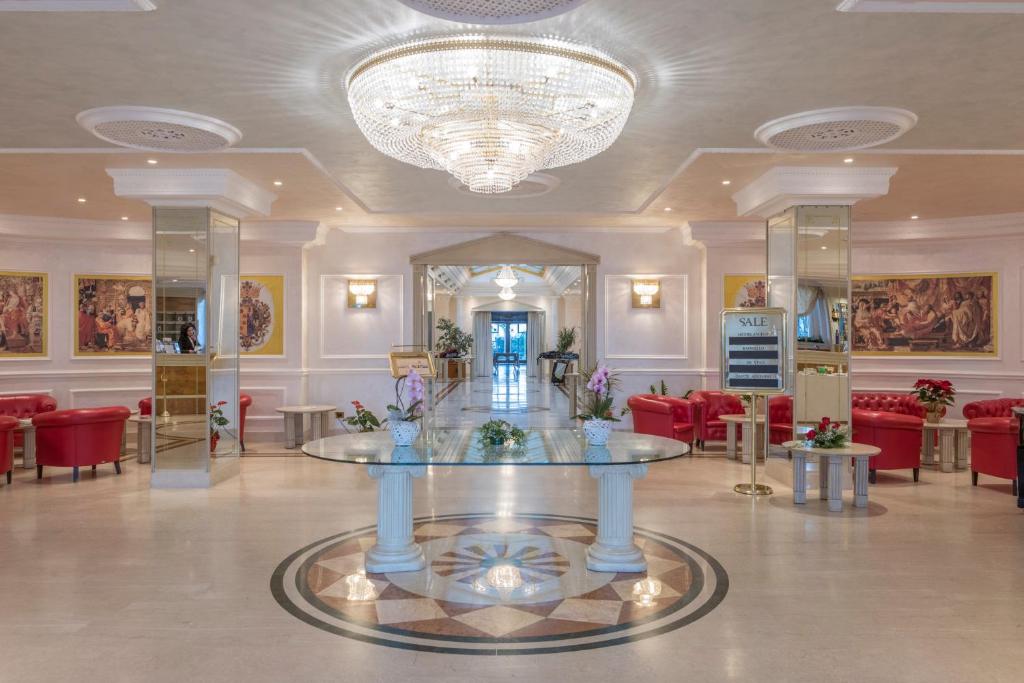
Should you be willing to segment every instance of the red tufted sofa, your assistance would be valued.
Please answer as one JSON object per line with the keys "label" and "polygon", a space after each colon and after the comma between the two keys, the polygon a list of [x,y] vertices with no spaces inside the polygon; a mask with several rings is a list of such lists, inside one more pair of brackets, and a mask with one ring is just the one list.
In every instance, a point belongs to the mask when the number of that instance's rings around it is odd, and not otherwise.
{"label": "red tufted sofa", "polygon": [[694,440],[695,410],[693,403],[687,399],[651,394],[641,394],[629,397],[627,404],[632,413],[634,432],[671,438],[692,444]]}
{"label": "red tufted sofa", "polygon": [[877,446],[882,453],[869,459],[869,482],[876,482],[876,470],[912,469],[914,482],[919,480],[924,418],[927,411],[912,394],[852,392],[852,441]]}
{"label": "red tufted sofa", "polygon": [[127,407],[116,406],[93,408],[51,411],[37,415],[32,419],[36,432],[36,449],[37,478],[42,478],[44,466],[73,467],[72,480],[77,482],[79,477],[79,467],[112,462],[117,473],[121,474],[120,459],[121,447],[125,424],[131,413]]}
{"label": "red tufted sofa", "polygon": [[[23,394],[17,395],[0,396],[0,415],[19,419],[30,419],[38,414],[57,410],[57,403],[53,398],[45,394]],[[14,435],[14,445],[18,447],[23,446],[23,434],[18,430]]]}
{"label": "red tufted sofa", "polygon": [[[239,398],[239,443],[242,451],[245,452],[244,437],[245,423],[247,410],[252,404],[252,398],[249,394],[240,393]],[[152,414],[152,403],[151,398],[147,397],[140,400],[138,404],[140,415],[146,416]]]}
{"label": "red tufted sofa", "polygon": [[1011,480],[1013,492],[1016,496],[1019,483],[1017,479],[1016,453],[1019,424],[1011,409],[1016,406],[1024,406],[1024,398],[1018,399],[1004,398],[967,403],[963,408],[963,415],[968,421],[968,428],[971,434],[971,459],[972,483],[977,486],[979,473]]}
{"label": "red tufted sofa", "polygon": [[696,439],[702,448],[707,441],[724,441],[726,437],[726,423],[720,419],[721,415],[744,413],[744,407],[738,396],[720,391],[696,391],[689,396],[696,409]]}
{"label": "red tufted sofa", "polygon": [[769,397],[768,417],[769,427],[769,444],[778,445],[794,439],[793,430],[793,397],[788,395]]}
{"label": "red tufted sofa", "polygon": [[19,424],[18,419],[8,416],[0,416],[0,474],[6,474],[7,485],[12,483],[14,438],[17,428]]}

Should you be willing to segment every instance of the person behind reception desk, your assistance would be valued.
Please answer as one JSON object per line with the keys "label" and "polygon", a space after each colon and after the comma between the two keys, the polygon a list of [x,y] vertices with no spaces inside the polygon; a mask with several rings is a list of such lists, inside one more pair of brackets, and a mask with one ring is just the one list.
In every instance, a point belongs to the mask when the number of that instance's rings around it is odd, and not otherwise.
{"label": "person behind reception desk", "polygon": [[200,346],[195,325],[191,323],[187,323],[182,325],[178,342],[178,352],[184,354],[194,354],[199,352]]}

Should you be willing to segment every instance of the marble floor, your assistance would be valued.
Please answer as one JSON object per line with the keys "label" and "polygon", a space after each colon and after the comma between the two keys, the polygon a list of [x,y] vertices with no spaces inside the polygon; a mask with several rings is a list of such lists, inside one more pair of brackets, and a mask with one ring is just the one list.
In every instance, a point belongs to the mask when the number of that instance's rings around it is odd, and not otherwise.
{"label": "marble floor", "polygon": [[[12,486],[0,486],[0,638],[4,653],[0,681],[434,681],[647,680],[660,681],[1018,681],[1024,604],[1024,513],[1016,509],[1007,483],[971,487],[969,473],[924,470],[916,485],[907,473],[880,474],[868,508],[831,513],[812,494],[806,506],[794,506],[786,486],[775,483],[776,495],[755,500],[732,493],[732,485],[746,479],[749,468],[714,451],[651,466],[647,478],[636,482],[636,526],[703,550],[728,574],[728,594],[701,617],[659,635],[607,647],[525,655],[476,656],[398,649],[344,637],[309,624],[283,608],[272,592],[275,572],[293,553],[325,539],[369,526],[375,522],[375,487],[362,468],[299,457],[275,457],[270,446],[241,461],[241,475],[208,491],[149,490],[147,469],[129,460],[121,477],[106,466],[75,484],[59,469],[42,480],[19,468]],[[424,525],[458,516],[477,533],[499,533],[501,528],[478,526],[493,516],[518,522],[540,516],[596,517],[596,485],[583,468],[434,468],[415,484],[415,514]],[[542,621],[596,607],[574,603],[535,618],[499,609],[464,616],[446,611],[447,626],[510,633],[512,628],[546,628]],[[552,541],[550,549],[531,540],[527,569],[560,571],[572,563],[572,547]],[[438,547],[435,561],[458,577],[479,576],[465,556],[488,554],[474,546]],[[452,420],[488,417],[461,410],[490,400],[463,382],[440,407]],[[335,544],[320,560],[345,562],[350,552]],[[560,533],[532,520],[530,533],[558,539]],[[617,579],[603,587],[605,604],[626,585]],[[665,573],[668,599],[687,589]],[[531,420],[553,410],[507,414]],[[376,619],[407,618],[377,608]],[[391,591],[425,592],[412,582]],[[307,574],[314,584],[330,574]]]}

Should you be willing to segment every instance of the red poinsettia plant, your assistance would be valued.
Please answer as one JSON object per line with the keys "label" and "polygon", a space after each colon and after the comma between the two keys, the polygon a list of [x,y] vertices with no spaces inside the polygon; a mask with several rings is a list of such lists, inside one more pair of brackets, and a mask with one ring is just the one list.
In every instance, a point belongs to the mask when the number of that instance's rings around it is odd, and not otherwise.
{"label": "red poinsettia plant", "polygon": [[947,380],[919,379],[915,383],[911,394],[916,396],[919,402],[924,405],[929,412],[937,412],[944,406],[952,406],[956,392],[951,382]]}
{"label": "red poinsettia plant", "polygon": [[823,417],[819,423],[816,429],[812,429],[807,432],[805,437],[807,441],[812,443],[815,448],[841,448],[847,445],[848,434],[848,430],[837,422],[833,422],[829,417]]}

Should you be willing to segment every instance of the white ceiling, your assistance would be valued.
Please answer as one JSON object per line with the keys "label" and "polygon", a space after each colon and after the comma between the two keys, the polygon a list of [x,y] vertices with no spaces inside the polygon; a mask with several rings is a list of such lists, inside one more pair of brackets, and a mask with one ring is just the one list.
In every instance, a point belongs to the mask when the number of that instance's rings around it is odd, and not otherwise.
{"label": "white ceiling", "polygon": [[[541,197],[509,199],[468,196],[449,187],[446,173],[409,168],[374,151],[355,127],[340,83],[346,70],[371,49],[411,35],[457,31],[467,27],[423,15],[394,0],[156,0],[156,11],[113,13],[6,12],[0,25],[0,122],[1,173],[20,178],[17,192],[0,188],[0,213],[77,216],[81,208],[66,198],[90,182],[90,208],[114,220],[128,208],[110,195],[102,167],[112,153],[128,156],[77,127],[77,112],[104,105],[145,105],[193,111],[221,118],[243,130],[244,138],[231,155],[204,155],[204,164],[247,167],[259,183],[288,173],[273,219],[313,218],[341,224],[406,226],[657,225],[736,216],[729,197],[743,178],[802,156],[766,152],[753,140],[753,131],[765,121],[798,111],[848,105],[880,105],[906,108],[918,114],[919,124],[902,138],[878,150],[886,159],[856,153],[858,163],[900,166],[890,197],[863,206],[871,220],[892,220],[911,212],[937,217],[1024,211],[1024,197],[1012,190],[1021,171],[1024,97],[1019,74],[1024,58],[1024,17],[1009,15],[840,13],[834,0],[592,0],[563,16],[497,31],[558,35],[594,44],[614,54],[640,74],[636,106],[620,140],[605,153],[585,163],[552,171],[562,184]],[[963,205],[935,188],[944,184],[962,188]],[[1008,171],[1014,175],[994,186],[975,178],[990,179]],[[812,157],[807,163],[842,163],[834,156]],[[165,156],[160,163],[196,166]],[[725,172],[734,181],[730,189],[720,185]],[[45,181],[52,175],[63,179],[59,188]],[[81,177],[64,170],[70,164],[80,169]]]}

